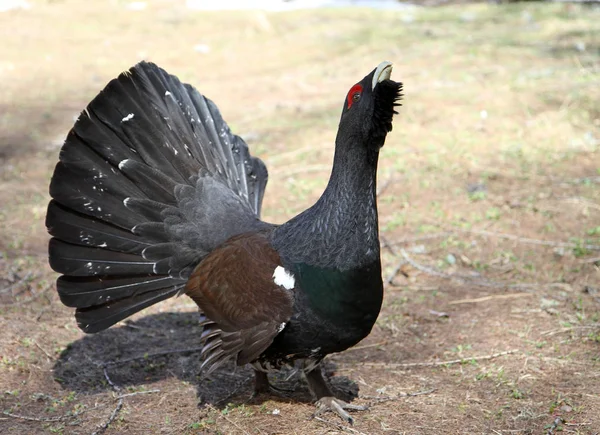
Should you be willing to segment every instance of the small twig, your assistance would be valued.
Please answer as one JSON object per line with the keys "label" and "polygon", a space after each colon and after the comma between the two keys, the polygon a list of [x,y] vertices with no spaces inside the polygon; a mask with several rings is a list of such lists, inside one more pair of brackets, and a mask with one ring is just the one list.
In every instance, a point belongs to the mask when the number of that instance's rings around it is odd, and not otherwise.
{"label": "small twig", "polygon": [[406,285],[408,286],[403,286],[404,289],[411,292],[422,291],[439,291],[441,287],[437,286],[414,286]]}
{"label": "small twig", "polygon": [[[390,285],[395,286],[394,280],[397,275],[401,270],[402,266],[406,264],[407,262],[403,259],[398,263],[394,269],[390,274],[386,280],[386,283]],[[402,274],[406,277],[408,277],[406,273],[402,272]]]}
{"label": "small twig", "polygon": [[534,296],[530,293],[514,293],[512,294],[496,295],[492,295],[478,298],[470,299],[464,299],[452,301],[447,304],[451,305],[471,303],[476,303],[483,302],[496,299],[509,299],[523,297],[527,297]]}
{"label": "small twig", "polygon": [[17,281],[6,287],[2,289],[0,289],[0,294],[6,293],[11,291],[15,288],[19,286],[24,282],[28,280],[33,277],[33,273],[32,272],[28,272],[28,273]]}
{"label": "small twig", "polygon": [[390,244],[386,237],[382,235],[380,235],[380,239],[381,247],[383,248],[387,248],[393,256],[397,256],[397,254],[392,244]]}
{"label": "small twig", "polygon": [[590,423],[578,423],[564,422],[565,427],[566,426],[570,426],[574,427],[579,426],[589,426],[592,424]]}
{"label": "small twig", "polygon": [[540,333],[541,336],[550,336],[562,333],[569,332],[576,330],[598,329],[600,329],[600,324],[593,326],[575,326],[564,328],[546,331]]}
{"label": "small twig", "polygon": [[557,198],[560,200],[571,203],[580,204],[587,207],[597,210],[600,210],[600,205],[598,205],[591,201],[581,197],[568,197],[564,198]]}
{"label": "small twig", "polygon": [[405,250],[401,248],[401,254],[408,263],[416,269],[427,274],[447,279],[455,279],[467,284],[478,286],[492,288],[507,288],[526,289],[539,287],[539,284],[526,283],[524,284],[505,284],[482,279],[473,278],[465,275],[453,274],[448,274],[420,264],[410,258]]}
{"label": "small twig", "polygon": [[16,414],[13,414],[8,412],[4,412],[3,415],[18,419],[29,421],[43,422],[45,423],[62,421],[77,417],[82,414],[96,409],[102,407],[106,406],[106,404],[100,404],[90,408],[86,408],[73,413],[69,413],[61,416],[51,417],[33,417]]}
{"label": "small twig", "polygon": [[53,285],[53,283],[46,285],[42,290],[31,297],[27,299],[20,301],[12,303],[4,304],[0,304],[0,307],[7,307],[23,305],[34,301],[47,292]]}
{"label": "small twig", "polygon": [[559,3],[571,3],[588,4],[592,4],[599,3],[600,1],[600,0],[551,0],[551,1]]}
{"label": "small twig", "polygon": [[[123,398],[118,396],[117,404],[107,420],[101,425],[99,429],[95,431],[92,435],[98,435],[103,433],[110,425],[115,419],[122,408],[124,403]],[[119,393],[121,389],[120,387],[113,383],[108,374],[106,367],[103,369],[105,378],[110,386],[112,387],[115,392]]]}
{"label": "small twig", "polygon": [[448,236],[453,233],[449,231],[444,231],[442,232],[434,233],[421,236],[409,237],[394,241],[393,244],[395,246],[403,244],[408,243],[433,239],[440,238]]}
{"label": "small twig", "polygon": [[344,425],[340,423],[330,421],[322,418],[318,416],[313,416],[314,419],[333,427],[334,427],[341,431],[355,434],[366,435],[365,433],[361,432],[350,427]]}
{"label": "small twig", "polygon": [[53,306],[49,305],[40,310],[40,311],[36,317],[36,322],[39,322],[42,317],[44,314],[52,309],[52,307]]}
{"label": "small twig", "polygon": [[547,435],[551,435],[555,432],[553,431],[558,428],[560,424],[564,422],[563,418],[559,416],[558,415],[550,427],[547,432]]}
{"label": "small twig", "polygon": [[466,358],[444,361],[427,362],[409,363],[361,363],[360,366],[372,367],[376,367],[396,369],[403,368],[430,367],[446,366],[448,365],[468,363],[468,362],[475,361],[491,360],[499,357],[519,352],[518,348],[517,349],[510,350],[483,356]]}
{"label": "small twig", "polygon": [[148,359],[149,358],[159,356],[163,356],[173,354],[194,352],[201,351],[204,347],[193,347],[195,348],[176,349],[158,352],[150,353],[120,360],[98,363],[96,364],[102,367],[108,367],[125,364],[132,361]]}
{"label": "small twig", "polygon": [[505,233],[493,232],[485,230],[463,229],[456,228],[452,231],[476,234],[484,236],[488,236],[512,240],[514,240],[522,243],[556,247],[575,248],[584,248],[590,250],[600,250],[600,245],[593,245],[589,244],[581,245],[569,242],[551,241],[527,238]]}
{"label": "small twig", "polygon": [[591,258],[580,260],[581,263],[593,263],[600,262],[600,257],[593,257],[595,258]]}
{"label": "small twig", "polygon": [[129,393],[117,396],[117,399],[121,399],[127,397],[135,396],[138,395],[156,393],[158,393],[162,390],[156,389],[155,390],[139,391],[137,392]]}
{"label": "small twig", "polygon": [[33,417],[16,414],[14,414],[7,412],[3,412],[3,415],[5,415],[13,418],[20,419],[28,421],[45,422],[56,422],[64,420],[72,417],[75,415],[66,415],[55,417],[46,418],[42,417]]}
{"label": "small twig", "polygon": [[48,357],[48,359],[52,361],[54,358],[43,348],[41,346],[38,342],[34,340],[34,344]]}
{"label": "small twig", "polygon": [[599,293],[600,293],[598,289],[589,285],[584,287],[584,292],[589,294],[596,302],[600,303],[600,298]]}

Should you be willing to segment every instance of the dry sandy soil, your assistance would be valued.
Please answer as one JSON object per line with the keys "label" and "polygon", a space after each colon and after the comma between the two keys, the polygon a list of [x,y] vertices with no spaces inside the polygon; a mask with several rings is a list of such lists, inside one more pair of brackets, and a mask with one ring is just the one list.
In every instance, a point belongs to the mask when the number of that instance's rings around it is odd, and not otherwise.
{"label": "dry sandy soil", "polygon": [[[562,4],[473,5],[391,12],[362,10],[325,10],[284,13],[207,13],[187,11],[179,1],[154,1],[144,11],[131,11],[123,1],[33,1],[33,9],[0,13],[0,434],[133,434],[556,434],[596,434],[600,427],[600,9]],[[358,414],[352,428],[330,413],[311,420],[314,405],[301,379],[292,371],[272,377],[277,386],[294,390],[286,395],[249,399],[252,383],[250,370],[229,368],[207,379],[198,379],[198,320],[193,304],[185,298],[166,301],[101,334],[86,336],[74,325],[73,312],[60,304],[46,259],[47,235],[44,226],[48,182],[62,141],[74,118],[109,79],[143,58],[155,61],[217,102],[234,131],[245,136],[254,154],[266,160],[271,176],[263,210],[266,221],[282,222],[313,203],[327,182],[339,112],[347,89],[385,58],[395,63],[394,77],[405,84],[405,101],[381,155],[379,203],[386,291],[384,307],[372,334],[355,348],[329,358],[328,371],[338,391],[371,408]]]}

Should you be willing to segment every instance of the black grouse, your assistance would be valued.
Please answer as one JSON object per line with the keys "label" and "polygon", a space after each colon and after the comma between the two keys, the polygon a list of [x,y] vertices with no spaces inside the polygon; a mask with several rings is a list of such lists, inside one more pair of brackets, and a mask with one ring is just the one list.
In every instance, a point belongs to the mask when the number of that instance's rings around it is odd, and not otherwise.
{"label": "black grouse", "polygon": [[384,62],[351,88],[344,100],[330,181],[320,199],[311,207],[280,226],[260,221],[261,204],[267,181],[267,169],[261,160],[250,155],[245,141],[232,133],[213,102],[152,63],[141,62],[109,83],[85,109],[67,136],[52,178],[46,224],[50,234],[49,259],[51,267],[61,275],[56,284],[62,303],[75,308],[78,326],[87,333],[98,332],[159,301],[184,293],[198,303],[203,327],[202,373],[208,374],[231,358],[239,365],[251,363],[256,371],[256,392],[270,390],[266,372],[299,360],[320,411],[332,410],[351,423],[351,416],[343,409],[364,409],[335,398],[321,374],[320,363],[327,354],[343,351],[368,336],[380,311],[383,296],[376,196],[376,174],[379,155],[401,97],[401,84],[390,80],[392,63]]}

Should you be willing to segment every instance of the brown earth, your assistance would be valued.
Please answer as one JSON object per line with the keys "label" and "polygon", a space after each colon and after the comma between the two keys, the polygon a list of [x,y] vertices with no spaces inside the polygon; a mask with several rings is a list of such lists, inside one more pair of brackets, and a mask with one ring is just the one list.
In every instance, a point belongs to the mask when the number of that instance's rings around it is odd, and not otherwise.
{"label": "brown earth", "polygon": [[[127,2],[37,1],[30,10],[0,13],[0,234],[0,433],[129,434],[293,434],[357,433],[372,434],[592,434],[600,432],[600,17],[598,8],[562,4],[472,5],[394,12],[359,10],[322,10],[287,13],[204,13],[187,11],[180,2],[153,1],[144,12],[127,10]],[[216,100],[233,130],[246,137],[254,154],[266,160],[271,175],[264,206],[266,221],[282,222],[313,203],[328,178],[339,111],[347,89],[384,59],[395,62],[394,78],[405,82],[405,101],[381,155],[379,202],[386,298],[374,332],[357,347],[329,358],[327,368],[338,391],[371,408],[358,414],[352,428],[330,413],[311,420],[314,407],[302,380],[293,372],[273,376],[276,386],[294,390],[286,395],[248,399],[253,385],[249,368],[226,369],[206,380],[198,379],[198,330],[195,306],[184,297],[162,303],[105,332],[87,336],[76,328],[72,310],[61,305],[54,288],[55,275],[47,265],[44,220],[48,183],[61,143],[75,116],[108,80],[141,59],[151,59]]]}

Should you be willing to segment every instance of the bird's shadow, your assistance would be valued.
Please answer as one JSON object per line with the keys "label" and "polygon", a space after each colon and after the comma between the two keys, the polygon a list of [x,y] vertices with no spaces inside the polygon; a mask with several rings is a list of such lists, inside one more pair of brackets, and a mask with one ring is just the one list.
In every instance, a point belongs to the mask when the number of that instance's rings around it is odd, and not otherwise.
{"label": "bird's shadow", "polygon": [[[54,366],[54,377],[64,388],[78,393],[93,394],[112,389],[107,376],[113,384],[127,388],[151,384],[173,377],[196,386],[199,404],[209,403],[220,408],[230,403],[236,404],[248,402],[254,387],[254,372],[249,366],[237,367],[231,361],[205,378],[200,375],[201,330],[198,313],[192,312],[177,313],[177,312],[150,315],[101,332],[93,335],[87,335],[69,345],[61,354]],[[286,369],[269,374],[270,381],[276,388],[287,391],[284,395],[260,396],[253,401],[267,399],[304,402],[311,402],[312,398],[298,370]],[[358,386],[346,377],[337,376],[329,379],[335,394],[346,401],[358,396]],[[323,363],[326,377],[336,369],[332,363]]]}

